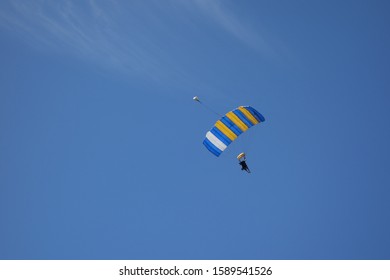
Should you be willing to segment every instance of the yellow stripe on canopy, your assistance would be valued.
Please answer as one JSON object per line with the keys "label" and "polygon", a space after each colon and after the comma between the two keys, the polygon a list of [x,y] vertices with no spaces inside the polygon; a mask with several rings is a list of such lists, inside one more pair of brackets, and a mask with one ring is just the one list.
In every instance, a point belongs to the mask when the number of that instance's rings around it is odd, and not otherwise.
{"label": "yellow stripe on canopy", "polygon": [[247,130],[248,128],[245,123],[244,123],[232,112],[230,112],[225,115],[236,125],[240,128],[243,132]]}
{"label": "yellow stripe on canopy", "polygon": [[237,135],[233,132],[224,124],[219,120],[215,123],[215,127],[217,128],[232,141],[236,139],[237,137]]}
{"label": "yellow stripe on canopy", "polygon": [[258,121],[257,120],[257,119],[253,117],[253,115],[246,109],[242,106],[241,105],[238,109],[251,121],[253,125],[257,124],[260,122]]}

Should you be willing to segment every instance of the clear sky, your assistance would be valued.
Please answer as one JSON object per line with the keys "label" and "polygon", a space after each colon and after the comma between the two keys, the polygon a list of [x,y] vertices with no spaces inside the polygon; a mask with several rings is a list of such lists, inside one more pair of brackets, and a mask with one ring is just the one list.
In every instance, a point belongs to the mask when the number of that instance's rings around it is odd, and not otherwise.
{"label": "clear sky", "polygon": [[[373,0],[277,1],[248,0],[240,1],[219,0],[47,1],[2,0],[0,4],[0,259],[390,259],[390,2]],[[219,117],[191,99],[197,94],[205,104],[221,115],[241,105],[251,105],[263,114],[266,121],[245,133],[217,159],[202,144],[205,134]],[[236,158],[239,152],[246,152],[251,175],[241,171]]]}

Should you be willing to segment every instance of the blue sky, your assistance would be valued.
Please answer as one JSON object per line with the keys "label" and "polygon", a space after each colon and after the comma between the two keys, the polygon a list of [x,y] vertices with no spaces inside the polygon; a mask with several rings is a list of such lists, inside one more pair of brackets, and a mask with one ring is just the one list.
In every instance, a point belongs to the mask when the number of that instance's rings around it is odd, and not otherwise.
{"label": "blue sky", "polygon": [[[389,3],[385,1],[228,1],[178,0],[156,1],[15,1],[0,2],[0,259],[390,259],[390,253],[390,129],[390,62]],[[251,105],[265,116],[266,121],[243,134],[217,159],[201,145],[205,134],[219,117],[191,99],[197,94],[206,105],[221,114],[241,105]],[[245,151],[252,174],[242,173],[235,157]]]}

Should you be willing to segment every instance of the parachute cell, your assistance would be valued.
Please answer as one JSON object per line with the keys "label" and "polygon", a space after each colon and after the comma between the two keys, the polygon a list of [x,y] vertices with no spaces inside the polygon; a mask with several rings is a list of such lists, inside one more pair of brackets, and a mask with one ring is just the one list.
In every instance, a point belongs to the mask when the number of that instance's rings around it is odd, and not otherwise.
{"label": "parachute cell", "polygon": [[260,123],[265,121],[265,118],[256,110],[252,107],[248,106],[241,106],[229,112],[215,123],[215,125],[207,132],[203,143],[208,150],[215,155],[218,156],[241,134],[253,126]]}

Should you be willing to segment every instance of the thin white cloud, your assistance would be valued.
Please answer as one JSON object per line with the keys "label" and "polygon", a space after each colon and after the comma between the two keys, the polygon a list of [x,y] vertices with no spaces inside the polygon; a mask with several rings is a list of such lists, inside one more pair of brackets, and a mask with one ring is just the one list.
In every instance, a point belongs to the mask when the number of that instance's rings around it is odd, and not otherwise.
{"label": "thin white cloud", "polygon": [[225,1],[211,0],[213,1],[205,0],[194,0],[194,3],[201,9],[203,13],[209,17],[229,33],[243,43],[252,48],[260,52],[266,56],[275,56],[276,54],[271,46],[260,32],[252,27],[245,20],[238,17],[232,12],[227,9],[223,3]]}
{"label": "thin white cloud", "polygon": [[[114,68],[120,69],[127,74],[134,74],[158,80],[160,75],[165,75],[160,71],[163,57],[156,57],[156,50],[152,43],[147,42],[141,30],[136,32],[134,28],[123,24],[129,20],[126,16],[135,16],[136,11],[131,11],[131,6],[125,5],[132,14],[128,15],[122,12],[115,0],[103,3],[92,0],[87,2],[61,1],[45,1],[41,0],[31,1],[12,0],[6,3],[5,8],[0,8],[0,26],[23,38],[29,44],[61,53],[68,53]],[[133,24],[143,25],[141,21]]]}
{"label": "thin white cloud", "polygon": [[[182,1],[178,0],[156,1],[118,1],[114,0],[106,1],[90,0],[86,1],[68,0],[56,1],[36,0],[32,1],[22,0],[3,0],[0,4],[0,27],[7,29],[35,47],[43,48],[63,54],[68,53],[94,62],[113,69],[119,69],[122,73],[160,82],[170,83],[176,85],[186,83],[199,84],[196,78],[192,76],[186,67],[193,67],[189,65],[183,65],[186,56],[191,56],[190,51],[182,50],[179,58],[169,46],[170,41],[177,48],[190,43],[184,40],[192,38],[187,32],[196,25],[199,18],[206,16],[244,44],[259,51],[264,57],[271,57],[275,55],[272,49],[262,35],[224,6],[222,1],[212,0],[200,0]],[[176,26],[185,26],[179,31]]]}

